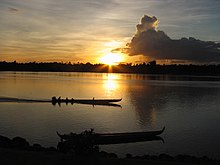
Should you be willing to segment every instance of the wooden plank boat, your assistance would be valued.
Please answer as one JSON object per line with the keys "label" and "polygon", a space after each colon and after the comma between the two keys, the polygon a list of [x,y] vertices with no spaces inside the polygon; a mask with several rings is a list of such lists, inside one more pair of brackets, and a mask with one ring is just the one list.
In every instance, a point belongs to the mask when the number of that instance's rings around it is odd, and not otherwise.
{"label": "wooden plank boat", "polygon": [[26,99],[22,98],[4,97],[0,97],[0,102],[8,102],[25,103],[52,103],[54,105],[64,103],[69,104],[67,103],[74,104],[74,103],[81,104],[99,105],[108,106],[121,107],[121,105],[113,103],[116,102],[118,102],[122,100],[122,99],[89,99],[61,99],[54,97],[53,96],[51,101],[51,99]]}
{"label": "wooden plank boat", "polygon": [[86,131],[80,134],[71,133],[69,134],[64,134],[62,135],[57,132],[58,136],[61,138],[61,141],[71,141],[76,143],[84,141],[86,143],[90,143],[94,145],[112,144],[127,143],[135,142],[148,141],[159,140],[163,141],[164,140],[160,137],[158,135],[162,134],[165,129],[165,127],[162,128],[164,129],[157,131],[138,132],[119,133],[94,133],[93,130],[89,131]]}
{"label": "wooden plank boat", "polygon": [[161,130],[157,131],[152,131],[140,132],[136,132],[120,133],[98,133],[96,134],[102,137],[114,137],[127,138],[140,137],[155,136],[160,135],[165,129],[165,128],[164,126]]}
{"label": "wooden plank boat", "polygon": [[86,103],[93,104],[91,103],[98,104],[105,104],[115,102],[119,102],[123,99],[74,99],[74,102],[77,103]]}
{"label": "wooden plank boat", "polygon": [[0,102],[10,102],[25,103],[51,103],[51,100],[47,99],[42,99],[44,100],[40,99],[42,100],[37,99],[39,100],[35,99],[28,99],[20,98],[6,97],[0,97]]}
{"label": "wooden plank boat", "polygon": [[64,103],[73,103],[71,104],[75,103],[86,104],[103,105],[108,104],[121,101],[123,99],[94,99],[96,98],[90,99],[72,99],[74,98],[70,99],[66,98],[67,99],[61,99],[59,96],[58,100],[56,97],[52,97],[52,103],[54,104],[59,103],[57,104]]}
{"label": "wooden plank boat", "polygon": [[138,132],[120,133],[111,133],[97,134],[95,138],[95,143],[98,144],[113,144],[124,143],[139,142],[144,141],[163,140],[161,137],[160,137],[156,135],[160,135],[165,129],[165,127],[162,128],[164,129],[157,131],[152,131],[142,132]]}

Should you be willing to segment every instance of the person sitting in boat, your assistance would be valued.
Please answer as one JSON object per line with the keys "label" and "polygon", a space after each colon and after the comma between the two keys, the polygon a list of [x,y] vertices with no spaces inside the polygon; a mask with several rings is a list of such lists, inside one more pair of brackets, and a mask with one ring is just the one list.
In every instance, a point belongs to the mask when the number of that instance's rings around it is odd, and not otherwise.
{"label": "person sitting in boat", "polygon": [[94,129],[92,128],[91,127],[89,133],[92,134],[94,134]]}
{"label": "person sitting in boat", "polygon": [[80,134],[84,135],[90,135],[94,134],[94,129],[92,128],[90,130],[86,130]]}
{"label": "person sitting in boat", "polygon": [[59,103],[61,100],[61,96],[57,99]]}
{"label": "person sitting in boat", "polygon": [[71,102],[72,105],[74,103],[74,99],[72,97]]}
{"label": "person sitting in boat", "polygon": [[55,96],[53,96],[52,99],[52,104],[55,105],[56,105],[57,100]]}
{"label": "person sitting in boat", "polygon": [[56,100],[57,100],[55,96],[52,97],[52,102],[56,102]]}

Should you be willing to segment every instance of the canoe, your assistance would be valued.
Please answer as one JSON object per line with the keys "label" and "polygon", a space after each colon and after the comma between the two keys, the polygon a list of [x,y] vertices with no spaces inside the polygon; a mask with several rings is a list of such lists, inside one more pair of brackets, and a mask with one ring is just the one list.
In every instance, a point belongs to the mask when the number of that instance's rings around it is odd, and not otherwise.
{"label": "canoe", "polygon": [[74,99],[73,102],[76,103],[81,103],[96,104],[106,104],[115,102],[119,102],[123,99]]}
{"label": "canoe", "polygon": [[91,143],[94,145],[114,144],[125,143],[138,142],[145,141],[162,140],[162,141],[164,140],[160,137],[158,135],[162,134],[165,129],[165,127],[162,128],[164,129],[157,131],[138,132],[119,133],[93,133],[93,131],[86,131],[80,134],[71,133],[69,134],[64,134],[62,135],[57,132],[58,136],[61,138],[61,141],[72,141],[77,143],[83,139],[86,143]]}
{"label": "canoe", "polygon": [[56,97],[52,97],[52,103],[56,104],[56,103],[60,104],[61,103],[74,103],[89,104],[108,104],[121,101],[123,99],[93,99],[95,98],[91,99],[72,99],[74,98],[70,99],[66,98],[67,99],[62,99],[58,98],[58,100]]}
{"label": "canoe", "polygon": [[161,130],[157,131],[152,131],[140,132],[136,132],[120,133],[98,133],[96,134],[102,137],[114,137],[127,138],[140,137],[155,136],[160,135],[165,129],[165,128],[164,126]]}
{"label": "canoe", "polygon": [[59,104],[60,105],[62,103],[69,104],[67,103],[74,104],[74,103],[81,104],[99,105],[108,106],[121,107],[121,105],[116,104],[113,102],[118,102],[122,100],[122,99],[89,99],[57,99],[56,97],[52,97],[52,101],[51,99],[26,99],[20,98],[4,97],[0,97],[0,103],[3,102],[8,102],[25,103],[51,103],[51,101],[53,105]]}
{"label": "canoe", "polygon": [[136,137],[98,137],[94,138],[93,143],[95,145],[104,145],[113,144],[130,143],[140,142],[153,141],[160,141],[164,142],[163,138],[162,138],[159,136],[138,136]]}
{"label": "canoe", "polygon": [[93,138],[95,144],[115,144],[124,143],[139,142],[144,141],[163,140],[162,138],[157,135],[160,135],[165,129],[165,127],[162,128],[164,129],[157,131],[139,132],[120,133],[113,133],[95,134],[94,140]]}

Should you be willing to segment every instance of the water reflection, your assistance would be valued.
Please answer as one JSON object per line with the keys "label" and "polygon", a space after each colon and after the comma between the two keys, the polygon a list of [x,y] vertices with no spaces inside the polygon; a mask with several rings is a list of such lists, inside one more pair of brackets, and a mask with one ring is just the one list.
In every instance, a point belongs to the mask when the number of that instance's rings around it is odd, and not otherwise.
{"label": "water reflection", "polygon": [[129,93],[131,98],[131,102],[135,107],[135,111],[137,116],[138,124],[142,127],[144,127],[148,125],[152,126],[156,123],[157,119],[157,113],[158,109],[161,109],[162,107],[166,102],[167,101],[164,95],[163,95],[165,91],[159,88],[156,88],[148,84],[142,84],[145,82],[140,82],[140,84],[139,85],[131,86],[128,89],[128,93]]}
{"label": "water reflection", "polygon": [[106,95],[110,97],[113,96],[114,92],[120,87],[117,81],[118,78],[119,80],[119,75],[110,73],[106,74],[104,74],[103,77],[103,85],[105,92],[106,90]]}
{"label": "water reflection", "polygon": [[[217,105],[215,105],[219,103],[217,96],[220,96],[220,88],[218,87],[219,83],[214,82],[182,81],[178,80],[172,81],[166,77],[167,80],[162,82],[153,80],[149,77],[145,76],[136,76],[137,80],[135,84],[129,83],[128,93],[130,96],[131,102],[134,107],[137,116],[137,123],[142,127],[151,126],[149,127],[154,127],[155,124],[162,123],[163,126],[163,122],[158,117],[158,113],[160,117],[162,113],[169,113],[170,120],[174,120],[172,119],[174,112],[179,111],[183,112],[186,111],[192,112],[196,111],[198,112],[203,109],[207,109],[207,105],[210,105],[212,108],[217,109]],[[161,79],[158,76],[157,79]]]}
{"label": "water reflection", "polygon": [[98,132],[129,132],[134,131],[155,130],[166,125],[166,130],[163,135],[166,142],[164,145],[153,143],[140,143],[121,145],[107,151],[119,153],[150,154],[164,153],[173,154],[190,154],[199,156],[204,155],[219,157],[220,153],[219,129],[220,85],[220,77],[212,77],[209,82],[209,77],[190,77],[150,75],[124,74],[82,73],[31,73],[9,72],[7,73],[0,73],[0,97],[5,96],[32,99],[49,99],[53,96],[59,96],[73,98],[104,98],[108,97],[117,98],[124,98],[120,103],[123,110],[119,108],[100,106],[77,105],[71,106],[53,106],[49,104],[33,103],[29,104],[25,103],[0,103],[0,133],[6,136],[13,137],[18,135],[29,139],[33,139],[32,143],[39,143],[46,146],[55,146],[58,140],[55,134],[57,130],[64,132],[78,132],[90,128],[94,128]]}

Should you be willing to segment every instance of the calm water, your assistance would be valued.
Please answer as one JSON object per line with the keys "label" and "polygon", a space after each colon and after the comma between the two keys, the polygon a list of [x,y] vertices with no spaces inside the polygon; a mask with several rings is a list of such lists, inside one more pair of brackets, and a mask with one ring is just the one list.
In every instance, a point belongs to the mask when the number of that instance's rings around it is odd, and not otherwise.
{"label": "calm water", "polygon": [[119,74],[85,73],[60,73],[10,72],[0,72],[0,97],[13,97],[31,99],[49,99],[53,96],[58,96],[74,98],[124,98],[120,103],[122,108],[118,107],[81,105],[80,104],[55,106],[49,103],[15,103],[0,102],[0,134],[11,138],[17,136],[25,137],[31,144],[35,143],[39,143],[45,146],[56,146],[59,139],[56,134],[56,130],[62,133],[76,132],[80,132],[86,129],[94,128],[96,132],[119,132],[136,131],[157,130],[166,125],[166,130],[161,136],[166,140],[164,144],[160,141],[102,146],[101,149],[110,152],[114,152],[123,157],[126,153],[131,153],[136,155],[168,153],[172,155],[181,154],[189,154],[197,156],[201,156],[206,155],[213,158],[220,158],[220,77],[165,76],[153,75]]}

